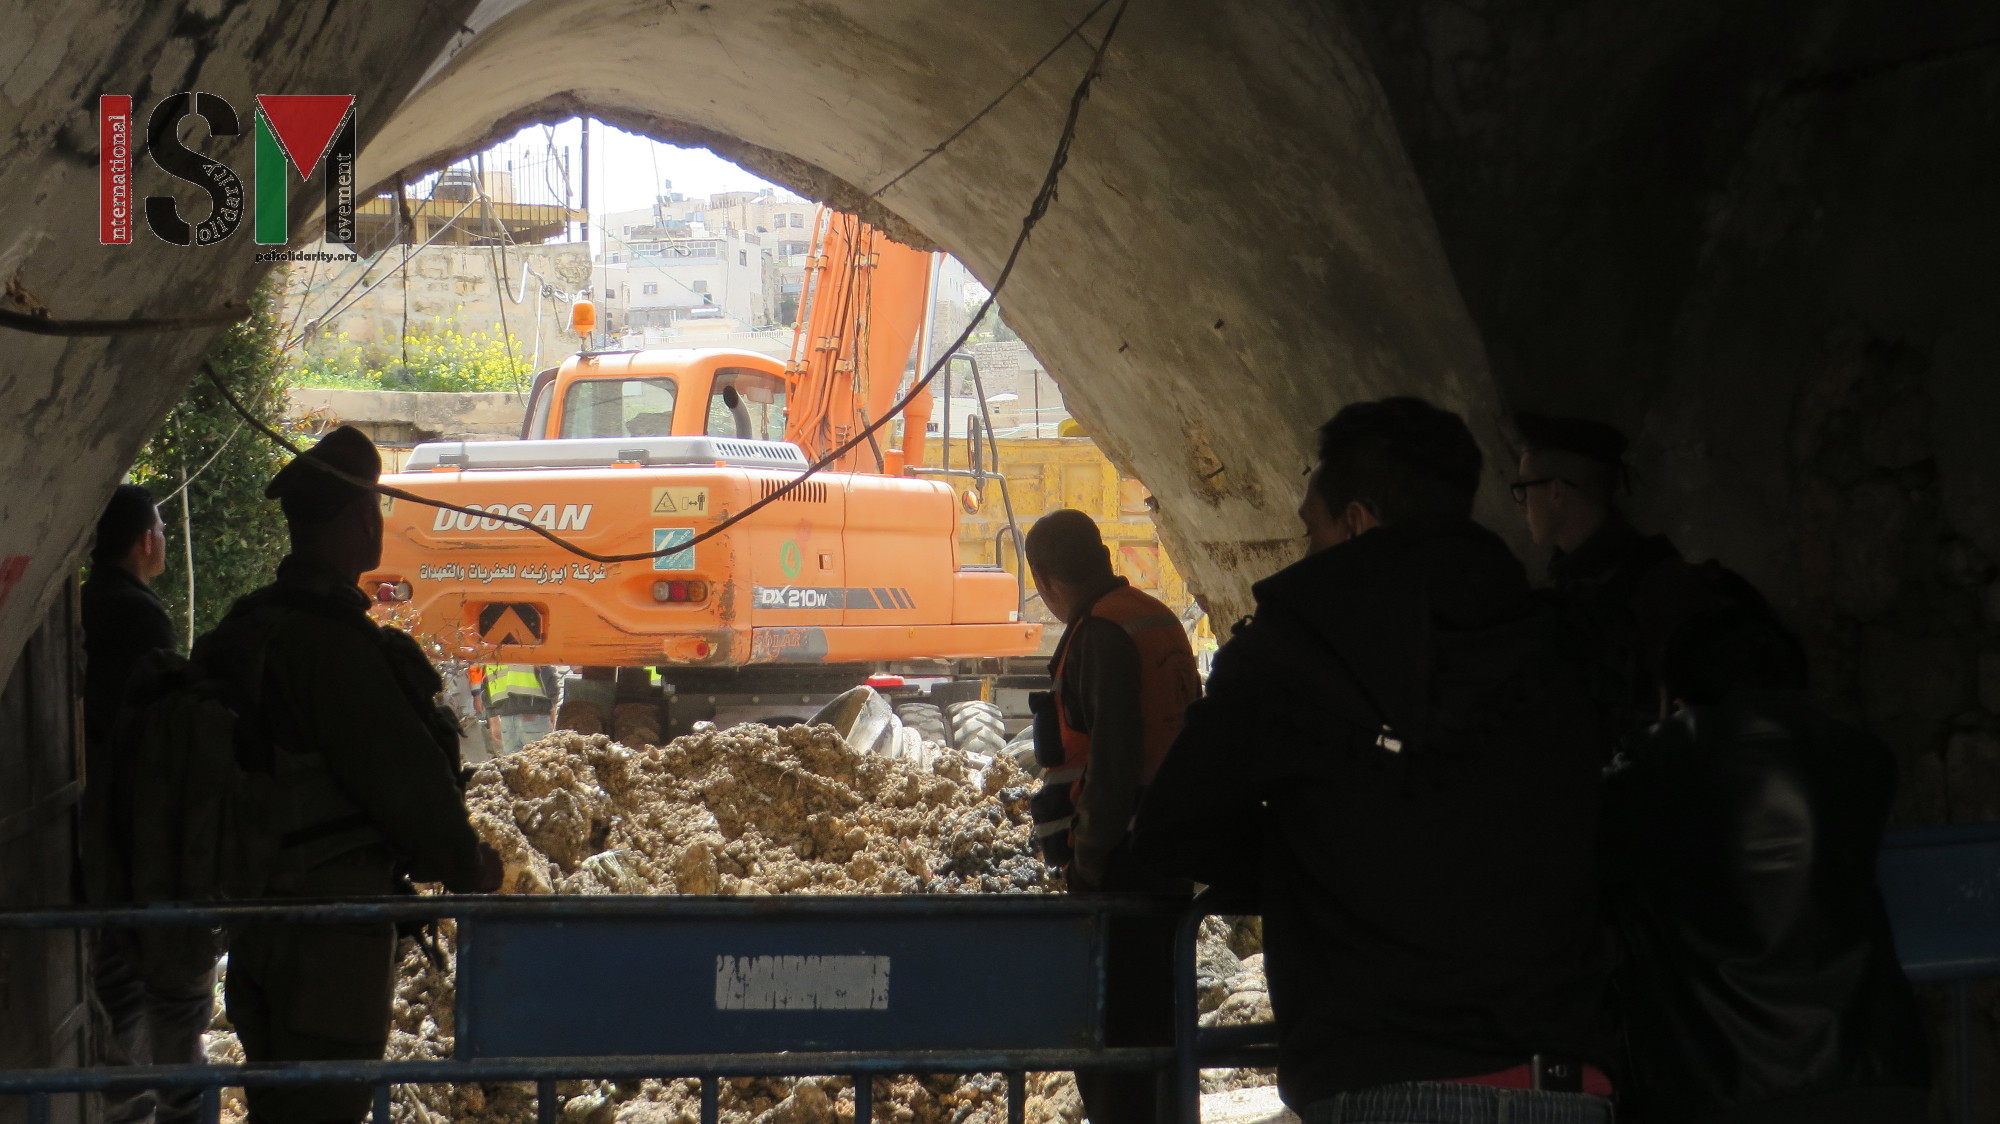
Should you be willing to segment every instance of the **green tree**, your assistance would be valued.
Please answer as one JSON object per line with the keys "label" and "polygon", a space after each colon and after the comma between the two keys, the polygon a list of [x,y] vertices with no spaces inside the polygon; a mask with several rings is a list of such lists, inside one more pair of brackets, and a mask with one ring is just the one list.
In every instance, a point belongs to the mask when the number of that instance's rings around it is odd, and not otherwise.
{"label": "green tree", "polygon": [[[286,549],[286,533],[277,503],[263,499],[263,488],[289,456],[242,420],[198,368],[186,394],[133,463],[132,478],[159,497],[168,540],[167,571],[153,582],[185,640],[190,594],[190,560],[193,574],[194,632],[206,631],[219,621],[235,598],[269,581],[276,563]],[[275,428],[284,429],[286,383],[277,347],[278,331],[271,304],[276,281],[261,286],[251,300],[251,317],[227,330],[204,357],[231,392],[255,415]]]}

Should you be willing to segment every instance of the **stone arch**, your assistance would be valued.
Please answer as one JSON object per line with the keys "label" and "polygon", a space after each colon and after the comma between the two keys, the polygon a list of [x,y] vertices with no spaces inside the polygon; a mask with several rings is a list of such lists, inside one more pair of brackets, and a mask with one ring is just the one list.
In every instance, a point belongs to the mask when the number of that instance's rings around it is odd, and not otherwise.
{"label": "stone arch", "polygon": [[[1479,346],[1372,72],[1332,11],[1313,4],[1157,1],[1132,6],[1081,121],[1059,200],[1036,234],[1001,303],[1113,460],[1156,494],[1168,543],[1215,612],[1226,620],[1247,609],[1247,583],[1297,555],[1295,505],[1312,426],[1347,400],[1415,390],[1468,413],[1491,450],[1502,452],[1498,415]],[[293,43],[298,64],[285,89],[344,68],[326,38],[344,33],[356,56],[382,59],[363,125],[362,179],[379,184],[438,164],[524,123],[584,111],[665,140],[702,144],[816,198],[872,208],[907,237],[948,248],[989,280],[997,270],[1044,169],[1101,16],[947,150],[871,203],[867,194],[959,126],[1060,39],[1091,4],[912,8],[892,3],[733,5],[534,1],[482,4],[455,33],[409,15],[312,30],[301,17],[254,4],[218,18],[189,74],[156,81],[249,91],[266,79],[270,42]],[[0,610],[8,650],[86,535],[85,514],[173,397],[175,376],[144,381],[135,368],[183,372],[192,339],[32,345],[57,377],[0,388],[0,405],[36,397],[46,446],[89,455],[50,462],[0,449],[0,469],[41,478],[43,495],[0,500],[0,557],[30,535],[47,546],[30,564],[25,597]],[[61,315],[115,315],[118,295],[151,312],[176,311],[243,294],[259,272],[207,252],[77,246],[0,256]],[[66,190],[92,193],[95,151],[79,152],[60,174]],[[89,196],[61,208],[67,230],[89,231]],[[54,252],[101,263],[88,275],[44,262]],[[83,385],[88,367],[125,390],[109,397]],[[76,143],[76,113],[50,117]],[[168,32],[161,59],[187,37]]]}

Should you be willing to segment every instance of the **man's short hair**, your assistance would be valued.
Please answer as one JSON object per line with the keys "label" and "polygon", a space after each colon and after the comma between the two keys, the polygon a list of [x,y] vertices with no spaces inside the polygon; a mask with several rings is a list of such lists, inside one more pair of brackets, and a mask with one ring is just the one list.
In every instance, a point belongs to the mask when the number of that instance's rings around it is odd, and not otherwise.
{"label": "man's short hair", "polygon": [[127,557],[135,545],[152,529],[159,515],[152,493],[142,485],[122,484],[116,487],[97,523],[91,559],[98,562],[117,562]]}
{"label": "man's short hair", "polygon": [[1109,581],[1115,577],[1108,550],[1103,543],[1096,523],[1085,513],[1072,509],[1058,509],[1039,518],[1026,535],[1024,548],[1029,565],[1043,575],[1070,586],[1085,587]]}
{"label": "man's short hair", "polygon": [[1543,465],[1548,473],[1569,483],[1597,503],[1612,507],[1620,483],[1630,490],[1629,472],[1624,459],[1629,444],[1623,433],[1607,423],[1587,418],[1558,417],[1525,412],[1515,415],[1515,424],[1524,442],[1523,451]]}
{"label": "man's short hair", "polygon": [[1481,453],[1462,417],[1416,397],[1394,397],[1346,406],[1318,430],[1319,465],[1312,482],[1330,512],[1337,514],[1354,501],[1366,505],[1384,525],[1423,515],[1470,516],[1484,463]]}

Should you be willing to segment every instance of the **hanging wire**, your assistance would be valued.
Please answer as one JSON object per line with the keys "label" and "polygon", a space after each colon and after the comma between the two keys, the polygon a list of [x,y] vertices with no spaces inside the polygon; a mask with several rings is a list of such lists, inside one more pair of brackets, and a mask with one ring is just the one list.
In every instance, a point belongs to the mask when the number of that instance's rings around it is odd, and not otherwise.
{"label": "hanging wire", "polygon": [[238,424],[203,464],[184,479],[182,483],[166,496],[155,501],[155,506],[164,506],[186,489],[194,480],[199,478],[220,456],[242,431],[247,423],[240,419]]}
{"label": "hanging wire", "polygon": [[[649,560],[680,552],[723,533],[761,509],[781,499],[856,448],[869,441],[923,393],[969,339],[986,314],[993,309],[1031,235],[1056,199],[1060,176],[1067,163],[1081,109],[1101,71],[1102,63],[1131,0],[1121,0],[1100,38],[1090,64],[1073,91],[1058,140],[1043,179],[1022,220],[1018,234],[984,301],[955,341],[886,413],[774,490],[689,541],[653,551],[609,555],[591,551],[525,519],[502,513],[471,509],[349,474],[319,459],[307,458],[310,465],[364,491],[523,528],[574,555],[602,564]],[[0,310],[0,326],[53,335],[107,335],[208,326],[200,316],[173,320],[58,321]],[[231,392],[209,362],[202,361],[202,371],[244,421],[296,457],[301,451],[287,437],[256,417]],[[230,308],[228,318],[213,323],[233,323],[249,315]],[[469,201],[453,220],[474,204]]]}
{"label": "hanging wire", "polygon": [[[1081,30],[1105,8],[1109,0],[1101,1],[1067,30],[1064,35],[1011,83],[951,134],[929,149],[914,162],[879,187],[870,192],[870,198],[878,198],[943,151],[967,132],[1031,77],[1065,45],[1073,38],[1079,37]],[[1095,58],[1102,59],[1102,43]],[[1115,17],[1111,26],[1115,27],[1117,21]],[[1120,16],[1124,6],[1121,2]]]}
{"label": "hanging wire", "polygon": [[[525,519],[497,512],[471,509],[348,474],[317,458],[308,458],[309,464],[359,488],[404,501],[495,521],[530,531],[572,554],[602,564],[645,561],[680,552],[722,534],[758,511],[784,497],[873,437],[922,393],[965,345],[1007,283],[1032,232],[1054,203],[1062,171],[1067,163],[1081,109],[1101,71],[1102,62],[1130,0],[1122,0],[1106,28],[1088,69],[1074,90],[1057,144],[1042,182],[1023,219],[1017,237],[984,302],[955,341],[943,351],[941,357],[885,414],[757,501],[686,542],[657,550],[616,554],[593,552]],[[275,430],[249,413],[223,383],[210,364],[205,362],[202,369],[238,413],[269,438],[296,455],[300,450]]]}

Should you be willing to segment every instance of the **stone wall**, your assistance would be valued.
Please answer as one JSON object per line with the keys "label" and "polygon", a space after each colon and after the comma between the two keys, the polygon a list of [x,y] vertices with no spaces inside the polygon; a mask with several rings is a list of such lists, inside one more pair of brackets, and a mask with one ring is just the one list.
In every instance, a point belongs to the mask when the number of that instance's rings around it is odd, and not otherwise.
{"label": "stone wall", "polygon": [[[357,263],[295,263],[288,268],[279,307],[279,321],[301,336],[305,352],[353,346],[375,364],[395,359],[403,333],[418,334],[444,329],[510,336],[520,358],[543,368],[576,350],[579,339],[568,330],[570,304],[555,293],[544,296],[545,286],[569,293],[602,283],[592,268],[589,243],[553,243],[502,248],[432,246],[419,249],[393,246]],[[603,313],[622,321],[623,298],[599,296]]]}
{"label": "stone wall", "polygon": [[380,445],[404,448],[426,440],[499,440],[519,438],[526,408],[526,396],[512,393],[460,393],[369,391],[320,388],[293,388],[287,395],[288,416],[299,418],[311,417],[323,425],[354,424]]}

